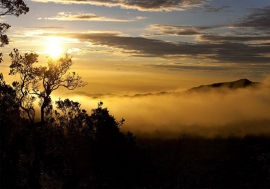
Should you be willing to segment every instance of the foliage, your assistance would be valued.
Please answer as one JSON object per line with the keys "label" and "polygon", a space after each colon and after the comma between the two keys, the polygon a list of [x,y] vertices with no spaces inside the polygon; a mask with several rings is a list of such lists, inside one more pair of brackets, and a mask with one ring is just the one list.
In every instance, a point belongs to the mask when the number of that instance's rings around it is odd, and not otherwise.
{"label": "foliage", "polygon": [[20,81],[13,82],[12,84],[14,88],[15,89],[19,99],[20,109],[21,107],[23,111],[22,113],[26,114],[31,123],[34,123],[35,111],[33,103],[36,99],[36,97],[32,95],[31,94],[32,90],[38,89],[39,85],[38,80],[35,74],[38,70],[38,69],[33,67],[33,64],[37,62],[38,55],[33,53],[28,54],[27,52],[24,56],[20,55],[18,50],[14,48],[14,53],[10,53],[10,56],[12,60],[10,67],[10,75],[14,75],[18,74],[20,79]]}
{"label": "foliage", "polygon": [[[99,102],[97,108],[92,110],[89,116],[87,111],[81,108],[81,104],[68,99],[55,101],[56,109],[53,108],[54,105],[50,99],[51,92],[57,89],[61,86],[71,90],[84,85],[79,76],[74,73],[65,75],[72,63],[70,57],[67,56],[56,63],[49,62],[47,67],[36,67],[33,65],[37,62],[38,56],[33,53],[21,55],[16,48],[14,52],[10,54],[12,61],[10,68],[10,75],[19,75],[19,81],[13,82],[11,86],[7,86],[1,74],[0,86],[1,113],[1,133],[5,136],[1,138],[1,162],[5,162],[5,166],[1,166],[1,173],[5,172],[7,175],[1,178],[1,186],[6,187],[15,187],[37,188],[44,187],[51,188],[56,186],[60,187],[76,187],[80,186],[91,187],[106,187],[108,186],[119,187],[129,186],[132,182],[135,186],[137,182],[126,173],[130,171],[141,172],[140,163],[133,158],[140,158],[140,148],[136,145],[135,138],[132,133],[124,134],[119,129],[123,125],[124,119],[117,122],[107,109],[102,107],[103,103]],[[34,123],[34,118],[35,112],[33,103],[35,98],[39,98],[41,109],[44,104],[44,100],[49,100],[44,107],[44,121]],[[3,112],[14,112],[16,116],[9,117]],[[121,169],[117,174],[112,170]],[[30,123],[26,122],[26,118],[30,119]],[[12,122],[16,118],[16,122]]]}
{"label": "foliage", "polygon": [[[11,26],[9,24],[5,23],[0,23],[0,47],[4,47],[2,46],[9,44],[9,40],[6,34],[5,34],[7,31]],[[1,60],[0,60],[1,63],[3,61]]]}
{"label": "foliage", "polygon": [[45,122],[45,109],[50,105],[51,101],[51,93],[61,87],[67,88],[69,90],[74,90],[75,88],[84,86],[85,84],[81,79],[81,77],[74,72],[68,74],[67,72],[72,64],[72,57],[67,54],[63,57],[59,59],[55,62],[49,59],[46,67],[38,66],[40,67],[34,67],[34,63],[38,63],[38,55],[34,53],[27,54],[21,55],[18,50],[19,49],[14,49],[14,52],[11,52],[10,55],[12,62],[10,66],[10,75],[19,75],[19,81],[13,83],[13,87],[16,89],[20,99],[20,106],[24,111],[27,115],[32,124],[34,120],[35,114],[33,103],[38,97],[40,101],[39,103],[41,112],[41,122]]}
{"label": "foliage", "polygon": [[[0,0],[0,9],[1,9],[0,13],[0,17],[2,16],[9,15],[13,15],[18,16],[22,14],[26,14],[29,10],[29,7],[25,4],[23,0]],[[7,30],[11,27],[9,24],[5,23],[0,23],[0,47],[2,47],[5,45],[9,44],[9,40],[6,34]],[[2,56],[4,54],[0,53],[0,63],[3,61]]]}
{"label": "foliage", "polygon": [[3,10],[0,12],[0,16],[7,15],[13,15],[18,16],[22,14],[26,14],[29,10],[29,9],[26,4],[25,4],[23,0],[1,0],[0,3],[0,8]]}

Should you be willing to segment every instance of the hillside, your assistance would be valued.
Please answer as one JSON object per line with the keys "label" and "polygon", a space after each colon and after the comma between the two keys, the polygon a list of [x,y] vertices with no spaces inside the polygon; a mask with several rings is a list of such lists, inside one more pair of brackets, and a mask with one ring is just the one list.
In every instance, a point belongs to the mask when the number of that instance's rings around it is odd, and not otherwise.
{"label": "hillside", "polygon": [[245,78],[244,79],[240,79],[235,81],[229,82],[224,82],[211,84],[207,85],[203,85],[189,89],[188,92],[206,92],[210,90],[217,89],[229,89],[233,90],[241,88],[253,87],[257,87],[262,83],[258,82],[253,82]]}

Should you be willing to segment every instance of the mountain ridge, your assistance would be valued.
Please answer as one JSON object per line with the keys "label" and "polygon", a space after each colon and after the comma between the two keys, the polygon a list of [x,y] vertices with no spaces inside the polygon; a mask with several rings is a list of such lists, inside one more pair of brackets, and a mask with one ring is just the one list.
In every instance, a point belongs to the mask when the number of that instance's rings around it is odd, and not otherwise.
{"label": "mountain ridge", "polygon": [[215,83],[207,85],[201,85],[197,87],[193,87],[193,88],[186,90],[190,92],[197,91],[195,92],[204,91],[208,91],[212,89],[219,89],[221,88],[235,90],[235,89],[251,87],[256,87],[260,85],[262,83],[258,82],[253,82],[245,78],[230,82],[223,82]]}

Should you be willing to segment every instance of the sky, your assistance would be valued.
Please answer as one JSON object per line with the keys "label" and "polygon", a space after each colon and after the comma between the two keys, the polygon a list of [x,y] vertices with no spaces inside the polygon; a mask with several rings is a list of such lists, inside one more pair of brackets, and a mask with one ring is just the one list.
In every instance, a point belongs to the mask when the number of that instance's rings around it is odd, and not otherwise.
{"label": "sky", "polygon": [[[0,50],[4,53],[4,63],[0,64],[0,68],[7,81],[14,81],[12,77],[8,76],[9,54],[13,48],[18,48],[21,53],[35,52],[39,54],[39,62],[45,64],[47,55],[57,57],[59,53],[67,52],[72,54],[74,64],[71,69],[76,71],[89,85],[71,92],[60,90],[55,93],[55,97],[62,96],[74,97],[93,107],[101,99],[117,117],[124,116],[129,127],[135,122],[153,130],[163,126],[182,124],[183,125],[225,125],[231,123],[237,124],[250,119],[255,120],[261,120],[270,119],[270,103],[268,89],[254,94],[249,91],[239,92],[224,99],[227,104],[219,100],[225,97],[217,95],[203,96],[193,98],[174,95],[166,96],[154,95],[150,97],[144,94],[157,94],[163,92],[174,94],[199,85],[231,81],[243,78],[268,83],[270,72],[270,4],[269,0],[143,0],[24,0],[31,10],[27,14],[18,17],[6,16],[0,18],[1,22],[7,22],[12,26],[7,33],[11,43]],[[239,103],[241,94],[256,107],[255,112],[263,112],[254,117],[252,110]],[[194,107],[197,103],[201,108],[195,109],[181,109],[182,105],[188,107]],[[219,117],[214,121],[209,121],[212,115]],[[182,121],[182,115],[190,120]],[[224,106],[224,112],[220,110],[220,106]],[[202,103],[211,99],[211,103]],[[135,112],[127,114],[129,109]],[[237,120],[241,115],[243,119]],[[235,106],[240,116],[236,113]],[[149,119],[145,120],[145,114]],[[195,115],[203,114],[194,118]],[[217,111],[221,117],[217,116]]]}

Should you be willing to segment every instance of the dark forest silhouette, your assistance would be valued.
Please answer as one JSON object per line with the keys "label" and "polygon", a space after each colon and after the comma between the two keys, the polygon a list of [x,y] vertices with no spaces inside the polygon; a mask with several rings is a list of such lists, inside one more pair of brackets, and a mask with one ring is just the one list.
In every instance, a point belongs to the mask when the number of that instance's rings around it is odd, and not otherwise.
{"label": "dark forest silhouette", "polygon": [[[18,75],[18,81],[14,81],[11,85],[6,83],[1,72],[0,77],[0,112],[1,146],[1,188],[164,188],[191,188],[205,187],[210,188],[233,187],[256,188],[261,187],[265,188],[270,187],[270,159],[269,138],[248,136],[244,138],[208,139],[183,136],[177,139],[158,139],[136,138],[131,132],[123,133],[121,129],[125,119],[118,121],[109,113],[108,108],[103,108],[103,103],[99,102],[97,107],[89,113],[82,108],[80,103],[67,99],[52,102],[51,93],[61,87],[71,90],[85,85],[80,76],[73,72],[68,73],[72,62],[71,56],[67,54],[57,61],[49,60],[46,67],[36,67],[35,64],[38,60],[38,54],[32,53],[20,54],[18,48],[9,54],[11,58],[10,75]],[[0,15],[18,15],[27,13],[29,9],[22,0],[1,0],[0,6],[3,10]],[[9,40],[6,34],[9,25],[3,22],[0,26],[1,40],[1,46],[7,45]],[[35,122],[36,110],[33,103],[38,99],[41,115],[41,120]],[[2,63],[2,53],[0,59]]]}

